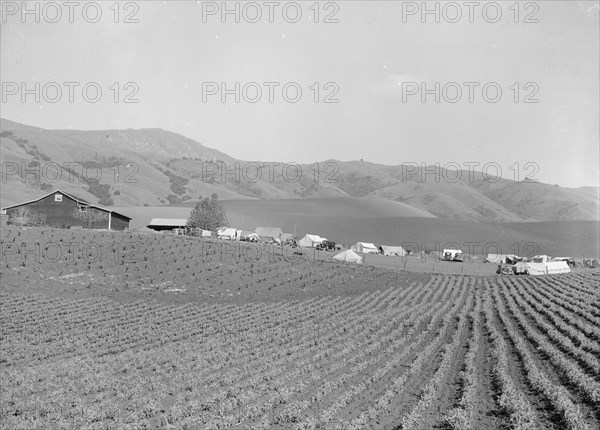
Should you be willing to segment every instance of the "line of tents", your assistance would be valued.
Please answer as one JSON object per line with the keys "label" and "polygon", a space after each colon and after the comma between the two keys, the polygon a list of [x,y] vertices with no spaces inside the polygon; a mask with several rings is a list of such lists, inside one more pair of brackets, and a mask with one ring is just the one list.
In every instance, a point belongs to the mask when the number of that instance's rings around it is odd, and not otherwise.
{"label": "line of tents", "polygon": [[[238,240],[256,242],[263,240],[271,240],[276,243],[284,243],[288,240],[293,238],[293,234],[289,233],[285,233],[278,227],[258,227],[253,231],[243,230],[230,227],[224,227],[217,229],[217,238],[227,240]],[[203,230],[201,235],[205,237],[210,236],[209,232]]]}
{"label": "line of tents", "polygon": [[568,273],[572,270],[569,263],[574,262],[573,258],[563,257],[552,258],[546,255],[538,255],[528,259],[512,254],[488,254],[484,262],[497,263],[499,266],[498,273],[503,274],[527,274],[537,276],[542,275]]}
{"label": "line of tents", "polygon": [[[274,243],[280,244],[284,244],[289,240],[294,239],[292,234],[284,233],[280,228],[258,227],[254,232],[250,231],[244,231],[229,227],[218,229],[217,233],[217,237],[222,239],[250,241],[255,242],[272,239]],[[408,255],[405,249],[400,246],[392,246],[382,245],[378,247],[372,243],[364,242],[358,242],[349,249],[344,250],[332,257],[334,260],[361,264],[365,258],[357,253],[370,254],[381,254],[389,256],[404,256]],[[307,234],[295,242],[298,246],[308,248],[315,248],[322,243],[327,241],[327,239],[316,234]]]}

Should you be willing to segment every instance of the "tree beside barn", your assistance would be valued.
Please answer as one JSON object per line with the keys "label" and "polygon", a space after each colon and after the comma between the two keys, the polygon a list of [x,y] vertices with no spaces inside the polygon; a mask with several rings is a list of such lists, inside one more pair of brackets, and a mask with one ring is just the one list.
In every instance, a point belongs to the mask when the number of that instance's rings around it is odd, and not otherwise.
{"label": "tree beside barn", "polygon": [[218,200],[218,195],[214,192],[209,200],[209,198],[205,198],[200,201],[192,211],[186,225],[191,228],[198,228],[204,230],[215,231],[220,227],[226,227],[229,225],[225,209]]}

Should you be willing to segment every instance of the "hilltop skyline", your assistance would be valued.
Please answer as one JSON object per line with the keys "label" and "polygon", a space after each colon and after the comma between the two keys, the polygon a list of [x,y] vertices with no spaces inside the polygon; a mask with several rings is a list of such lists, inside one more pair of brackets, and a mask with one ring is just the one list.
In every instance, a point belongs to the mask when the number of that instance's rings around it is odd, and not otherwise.
{"label": "hilltop skyline", "polygon": [[[113,11],[105,3],[101,21],[89,24],[76,14],[72,24],[65,17],[57,23],[25,21],[18,15],[5,16],[1,32],[3,97],[2,117],[47,129],[89,130],[159,128],[179,133],[239,159],[307,163],[327,159],[360,160],[389,165],[408,163],[498,163],[505,173],[518,162],[521,176],[525,174],[524,163],[536,163],[538,180],[567,187],[598,186],[599,99],[598,8],[596,2],[541,2],[533,23],[522,22],[531,11],[520,10],[519,23],[514,23],[514,12],[503,6],[501,21],[492,24],[475,13],[473,24],[464,18],[456,24],[448,23],[449,12],[442,15],[441,23],[421,22],[420,15],[407,15],[400,5],[387,2],[336,2],[338,10],[320,10],[319,23],[315,23],[314,11],[304,4],[302,19],[293,25],[275,14],[273,24],[263,18],[259,23],[221,21],[219,14],[206,15],[205,2],[154,2],[137,4],[136,23],[113,23]],[[54,82],[62,89],[62,98],[54,104],[44,99],[55,97],[52,86],[38,104],[30,94],[23,101],[10,83],[24,83],[26,90]],[[97,83],[104,93],[97,103],[85,102],[79,90],[87,83]],[[503,95],[497,103],[486,102],[479,89],[496,82]],[[279,91],[287,82],[303,91],[298,103],[286,102]],[[220,83],[232,90],[239,81],[241,100],[236,104],[230,94],[224,104],[220,98]],[[422,82],[429,91],[439,82],[438,104],[430,94],[422,104],[419,95]],[[74,103],[68,103],[66,82],[77,82]],[[247,102],[259,87],[263,97],[256,103]],[[457,103],[448,102],[458,88],[464,93]],[[273,103],[267,102],[269,84],[275,90]],[[469,88],[475,89],[473,104],[466,99]],[[340,22],[327,24],[322,22],[329,14]],[[322,103],[328,96],[339,103]],[[122,103],[127,96],[139,103]],[[523,103],[527,97],[539,103]],[[120,21],[128,11],[121,10]]]}

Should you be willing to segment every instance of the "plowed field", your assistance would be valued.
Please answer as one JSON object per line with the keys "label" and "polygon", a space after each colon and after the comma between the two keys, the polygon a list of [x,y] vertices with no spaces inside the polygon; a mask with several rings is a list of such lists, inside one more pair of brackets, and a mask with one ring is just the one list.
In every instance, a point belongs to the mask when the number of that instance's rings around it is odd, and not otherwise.
{"label": "plowed field", "polygon": [[[600,429],[600,274],[596,269],[546,277],[432,275],[401,272],[312,260],[291,253],[283,258],[268,254],[252,259],[203,252],[208,242],[177,237],[36,229],[3,231],[2,286],[0,292],[0,395],[2,428],[134,428],[241,429],[254,428],[299,429],[327,428],[362,429]],[[50,255],[48,243],[60,244],[56,255]],[[102,251],[93,258],[92,243]]]}

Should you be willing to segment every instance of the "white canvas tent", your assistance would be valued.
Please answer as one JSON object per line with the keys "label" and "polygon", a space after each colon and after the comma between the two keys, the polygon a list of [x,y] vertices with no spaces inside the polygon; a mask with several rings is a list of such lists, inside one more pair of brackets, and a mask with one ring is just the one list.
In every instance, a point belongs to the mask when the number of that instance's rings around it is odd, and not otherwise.
{"label": "white canvas tent", "polygon": [[234,228],[220,228],[217,232],[217,236],[222,239],[228,239],[233,240],[237,238],[238,231]]}
{"label": "white canvas tent", "polygon": [[318,244],[326,240],[327,239],[319,237],[318,235],[306,234],[303,238],[298,241],[299,246],[304,247],[314,247]]}
{"label": "white canvas tent", "polygon": [[381,245],[380,250],[383,255],[392,256],[404,256],[407,254],[405,250],[400,246],[392,246]]}
{"label": "white canvas tent", "polygon": [[373,244],[372,243],[358,242],[356,244],[351,247],[351,250],[356,252],[367,253],[378,254],[379,252],[378,248]]}
{"label": "white canvas tent", "polygon": [[363,257],[359,255],[355,252],[351,250],[344,250],[338,254],[333,257],[334,260],[345,262],[350,262],[360,264],[363,262]]}
{"label": "white canvas tent", "polygon": [[277,227],[258,227],[255,229],[255,233],[262,239],[272,238],[273,239],[280,239],[282,232],[281,228]]}
{"label": "white canvas tent", "polygon": [[286,240],[294,238],[292,233],[282,233],[280,237],[281,242],[285,242]]}
{"label": "white canvas tent", "polygon": [[512,264],[516,262],[516,261],[519,257],[515,255],[511,254],[488,254],[485,260],[487,262],[501,264]]}
{"label": "white canvas tent", "polygon": [[533,262],[527,263],[527,273],[530,275],[540,275],[557,274],[568,273],[571,271],[566,261],[547,261],[545,258],[546,262]]}

